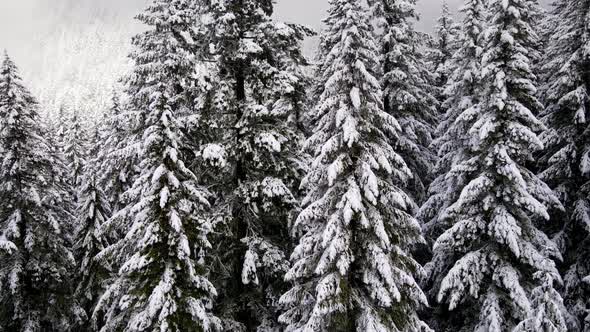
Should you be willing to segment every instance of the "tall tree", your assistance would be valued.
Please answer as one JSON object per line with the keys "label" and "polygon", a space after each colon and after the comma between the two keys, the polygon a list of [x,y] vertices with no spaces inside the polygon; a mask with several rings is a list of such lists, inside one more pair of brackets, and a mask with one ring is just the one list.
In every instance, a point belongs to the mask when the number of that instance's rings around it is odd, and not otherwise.
{"label": "tall tree", "polygon": [[67,118],[67,113],[65,105],[61,104],[59,108],[56,115],[54,117],[49,116],[51,120],[51,127],[54,131],[52,133],[60,151],[63,153],[65,142],[66,127],[68,123]]}
{"label": "tall tree", "polygon": [[[534,219],[549,219],[548,208],[561,206],[554,192],[524,165],[531,161],[533,152],[543,149],[543,145],[536,134],[543,129],[543,124],[534,116],[543,107],[534,96],[536,92],[536,77],[531,73],[529,56],[534,50],[536,37],[531,15],[537,3],[533,0],[498,0],[490,2],[490,19],[486,35],[483,59],[483,96],[478,107],[466,108],[455,121],[462,122],[467,131],[471,151],[463,156],[450,171],[467,180],[460,188],[462,194],[445,211],[440,219],[452,225],[435,241],[433,262],[446,262],[443,266],[434,270],[434,278],[442,281],[436,286],[438,301],[446,303],[451,317],[461,317],[459,326],[482,331],[502,331],[511,329],[522,321],[530,317],[536,303],[531,303],[531,288],[539,283],[531,275],[546,276],[552,280],[561,280],[552,257],[560,258],[556,245],[536,227]],[[475,313],[479,309],[479,319]]]}
{"label": "tall tree", "polygon": [[384,101],[384,110],[399,121],[402,131],[395,143],[400,154],[412,171],[413,177],[406,186],[408,191],[417,203],[422,203],[426,195],[426,190],[432,179],[431,171],[436,161],[435,153],[430,148],[432,141],[438,114],[438,103],[432,81],[424,58],[421,54],[420,34],[416,32],[413,25],[418,16],[415,7],[416,0],[370,0],[374,14],[378,21],[383,34],[380,38],[380,53],[383,57],[383,77],[382,82]]}
{"label": "tall tree", "polygon": [[113,88],[111,107],[105,115],[100,125],[101,147],[97,153],[98,157],[98,161],[100,171],[98,175],[97,181],[107,194],[112,211],[115,213],[123,208],[127,203],[124,194],[131,186],[137,174],[135,166],[138,160],[138,133],[132,131],[132,124],[139,118],[136,110],[127,110],[120,100],[119,92]]}
{"label": "tall tree", "polygon": [[269,0],[223,0],[207,2],[202,9],[206,19],[202,29],[206,41],[204,54],[213,65],[216,94],[212,95],[215,123],[224,123],[218,136],[221,150],[213,154],[211,149],[204,151],[207,159],[223,153],[227,158],[225,182],[218,176],[214,179],[218,205],[224,208],[223,238],[218,242],[218,287],[221,291],[218,312],[224,319],[224,330],[273,331],[278,329],[278,299],[287,288],[282,278],[289,267],[288,254],[290,250],[289,225],[298,203],[296,195],[302,172],[302,162],[299,156],[301,134],[298,130],[305,93],[305,78],[302,68],[306,63],[302,53],[301,43],[309,31],[301,26],[276,21],[272,18],[274,3]]}
{"label": "tall tree", "polygon": [[323,59],[318,73],[324,86],[315,110],[318,120],[313,134],[304,145],[314,156],[310,171],[302,183],[309,192],[303,201],[304,207],[294,226],[294,231],[302,236],[292,255],[294,264],[285,278],[295,285],[280,299],[289,309],[280,317],[290,331],[414,331],[429,330],[416,314],[419,307],[426,304],[426,298],[413,278],[423,270],[408,253],[409,248],[422,240],[419,225],[409,212],[415,205],[399,186],[412,176],[403,159],[389,143],[390,139],[399,137],[401,129],[397,120],[383,110],[383,98],[380,83],[376,78],[380,72],[376,41],[371,24],[371,17],[361,2],[354,0],[331,0],[326,30],[322,39]]}
{"label": "tall tree", "polygon": [[519,323],[513,331],[518,332],[548,331],[561,332],[569,331],[566,321],[568,315],[564,315],[566,312],[561,295],[554,289],[554,281],[550,275],[541,272],[538,277],[542,278],[541,284],[536,287],[532,290],[531,303],[533,309],[527,318]]}
{"label": "tall tree", "polygon": [[590,76],[588,69],[590,65],[590,28],[589,24],[590,10],[590,1],[585,0],[567,1],[559,0],[554,3],[551,31],[543,70],[546,82],[541,95],[545,96],[546,107],[541,118],[548,128],[541,137],[546,147],[539,164],[543,170],[540,175],[558,194],[565,207],[566,214],[554,211],[552,218],[564,222],[548,228],[555,231],[555,239],[563,253],[566,267],[564,300],[568,308],[578,321],[578,330],[590,330],[590,130],[590,100],[589,96]]}
{"label": "tall tree", "polygon": [[[100,132],[96,131],[94,136],[93,147],[89,155],[94,157],[87,162],[81,175],[78,206],[76,213],[77,219],[76,242],[74,246],[74,253],[77,259],[80,276],[77,282],[75,297],[85,311],[88,318],[92,316],[96,304],[106,288],[106,284],[111,275],[110,269],[97,261],[96,256],[103,250],[109,246],[108,234],[102,233],[102,227],[107,219],[111,216],[111,209],[106,195],[99,185],[97,178],[101,171],[97,162],[97,156],[101,145]],[[89,319],[83,325],[85,330],[92,330]],[[97,319],[95,330],[104,324],[101,319]]]}
{"label": "tall tree", "polygon": [[[432,145],[437,149],[439,159],[432,172],[437,176],[428,190],[428,198],[421,208],[418,214],[418,218],[423,224],[427,239],[432,243],[448,226],[439,218],[443,213],[459,196],[461,187],[465,185],[464,173],[451,172],[453,166],[468,157],[470,150],[469,136],[464,134],[469,130],[468,122],[456,120],[466,110],[477,112],[482,92],[481,82],[481,62],[483,37],[482,33],[485,17],[485,11],[484,0],[466,0],[460,11],[464,16],[462,33],[459,42],[459,48],[452,59],[454,70],[448,81],[445,91],[446,99],[442,105],[446,112],[437,128],[437,138]],[[437,262],[435,266],[440,267]]]}
{"label": "tall tree", "polygon": [[132,74],[127,82],[130,105],[138,115],[131,131],[140,137],[139,174],[128,194],[131,202],[112,218],[125,225],[126,236],[99,254],[99,260],[108,260],[114,257],[120,267],[118,275],[100,299],[93,319],[104,313],[105,324],[100,331],[212,331],[221,329],[219,319],[211,314],[212,302],[217,292],[209,280],[205,257],[211,246],[207,239],[212,227],[203,212],[209,207],[208,192],[198,185],[198,177],[186,167],[187,157],[183,148],[187,142],[179,117],[193,107],[187,91],[190,87],[195,67],[195,58],[191,51],[189,37],[198,17],[194,0],[155,0],[137,18],[151,28],[133,39],[135,50],[131,56],[135,63]]}
{"label": "tall tree", "polygon": [[68,124],[64,134],[65,138],[64,145],[64,156],[67,163],[69,183],[71,185],[75,201],[77,201],[77,191],[80,184],[80,180],[85,164],[87,155],[88,143],[86,133],[83,127],[78,113],[74,112],[68,122]]}
{"label": "tall tree", "polygon": [[51,150],[43,136],[36,101],[24,86],[14,63],[6,54],[0,69],[0,156],[1,160],[0,177],[0,260],[0,331],[69,331],[83,317],[83,313],[71,299],[73,290],[70,278],[75,266],[73,255],[67,247],[63,228],[69,221],[66,204],[63,200],[64,190],[57,180],[52,157],[47,153]]}
{"label": "tall tree", "polygon": [[433,43],[431,46],[431,54],[427,57],[435,76],[434,83],[438,91],[437,96],[441,103],[445,101],[446,97],[444,91],[448,81],[455,70],[454,65],[453,57],[459,46],[460,32],[459,26],[455,22],[446,0],[444,0],[442,6],[441,16],[438,18]]}
{"label": "tall tree", "polygon": [[[478,112],[482,92],[481,79],[482,75],[481,62],[483,38],[482,31],[485,20],[485,11],[484,0],[466,0],[460,11],[464,15],[463,26],[459,47],[452,60],[455,70],[450,77],[445,90],[446,99],[443,104],[443,108],[447,110],[437,128],[437,138],[432,145],[437,149],[439,159],[433,171],[436,177],[430,186],[428,192],[428,198],[419,210],[417,217],[423,226],[423,230],[430,248],[436,239],[447,229],[451,226],[448,221],[442,218],[446,209],[454,203],[459,197],[463,188],[469,179],[470,171],[457,171],[452,167],[470,158],[471,148],[469,136],[464,134],[470,129],[470,121],[460,121],[459,116],[467,110]],[[454,262],[452,256],[437,255],[436,259],[425,265],[428,275],[423,285],[428,289],[430,302],[435,303],[437,288],[444,276],[439,272],[448,269]],[[444,305],[437,305],[431,312],[430,325],[437,330],[445,331],[447,323]]]}

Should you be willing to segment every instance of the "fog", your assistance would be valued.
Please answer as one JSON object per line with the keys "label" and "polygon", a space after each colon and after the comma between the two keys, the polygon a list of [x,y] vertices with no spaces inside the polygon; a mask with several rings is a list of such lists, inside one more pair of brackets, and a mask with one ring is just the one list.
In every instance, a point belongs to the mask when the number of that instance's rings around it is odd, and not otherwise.
{"label": "fog", "polygon": [[[135,28],[133,16],[145,6],[148,0],[0,0],[0,48],[7,49],[14,58],[23,66],[35,66],[40,60],[41,46],[55,39],[57,34],[67,34],[69,30],[74,31],[84,29],[84,25],[95,24],[97,20],[115,24],[124,24],[129,26],[129,33],[133,33]],[[328,4],[328,0],[278,0],[276,14],[282,19],[307,25],[319,29]],[[440,10],[440,0],[421,0],[418,5],[422,18],[418,25],[421,30],[429,30],[433,25],[436,17]],[[450,0],[451,5],[455,6],[461,0]]]}
{"label": "fog", "polygon": [[[127,71],[128,61],[126,56],[129,52],[129,43],[131,36],[141,30],[141,26],[133,19],[134,15],[141,11],[150,0],[0,0],[0,49],[6,49],[21,69],[22,75],[35,94],[49,112],[64,104],[68,104],[73,108],[86,112],[98,112],[108,106],[108,98],[112,85]],[[282,20],[304,24],[319,31],[328,5],[328,0],[277,0],[276,16]],[[423,31],[431,31],[440,12],[442,0],[418,0],[418,8],[421,18],[416,27]],[[306,52],[310,56],[314,54],[315,44],[311,39],[305,44]],[[463,0],[447,0],[452,9],[456,10]]]}

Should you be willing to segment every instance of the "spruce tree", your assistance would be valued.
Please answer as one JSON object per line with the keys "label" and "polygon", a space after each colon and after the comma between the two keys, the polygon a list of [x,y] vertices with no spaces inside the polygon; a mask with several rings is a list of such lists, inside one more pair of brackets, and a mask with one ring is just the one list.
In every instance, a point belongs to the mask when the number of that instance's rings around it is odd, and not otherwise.
{"label": "spruce tree", "polygon": [[56,115],[53,119],[51,127],[54,131],[52,133],[57,144],[60,152],[63,153],[66,140],[65,138],[66,132],[66,127],[68,123],[67,118],[67,114],[66,106],[62,104],[59,108]]}
{"label": "spruce tree", "polygon": [[[461,187],[465,184],[465,177],[457,177],[464,173],[451,172],[452,166],[465,159],[470,150],[469,138],[465,134],[469,128],[466,122],[457,121],[458,117],[466,110],[477,111],[481,95],[481,80],[482,32],[485,16],[484,0],[467,0],[460,11],[464,16],[462,33],[459,42],[459,48],[451,60],[455,69],[448,81],[445,91],[446,99],[442,105],[446,112],[437,128],[437,138],[432,145],[437,149],[439,160],[431,172],[437,176],[428,190],[428,198],[419,211],[418,218],[423,224],[427,239],[431,242],[435,240],[447,226],[439,217],[459,196]],[[437,263],[434,267],[440,267]]]}
{"label": "spruce tree", "polygon": [[[93,148],[90,152],[90,156],[95,156],[85,164],[81,177],[78,206],[76,213],[77,219],[76,242],[74,246],[74,251],[78,264],[79,277],[76,290],[75,297],[85,311],[88,317],[92,317],[96,303],[105,290],[107,282],[111,275],[110,269],[97,261],[96,256],[103,250],[109,246],[109,240],[108,235],[102,232],[102,227],[111,215],[110,205],[104,192],[96,179],[100,173],[97,162],[98,151],[101,143],[98,131],[94,134]],[[97,318],[95,329],[102,326],[104,322]],[[84,330],[91,330],[90,322],[86,320]]]}
{"label": "spruce tree", "polygon": [[442,3],[442,9],[441,16],[438,18],[432,47],[432,53],[428,56],[431,67],[435,75],[434,84],[438,91],[437,96],[440,102],[444,102],[446,98],[444,92],[447,83],[454,71],[454,64],[453,57],[459,46],[460,31],[454,20],[453,15],[450,10],[446,0]]}
{"label": "spruce tree", "polygon": [[565,309],[561,295],[554,289],[554,281],[550,275],[541,273],[540,276],[542,284],[532,290],[531,301],[533,310],[526,319],[519,323],[513,331],[518,332],[550,331],[555,332],[563,332],[568,331],[566,320],[567,315],[564,315]]}
{"label": "spruce tree", "polygon": [[432,85],[432,78],[425,60],[421,53],[422,46],[419,41],[421,35],[416,31],[413,25],[418,16],[415,7],[416,0],[369,0],[383,35],[379,36],[380,44],[380,53],[383,59],[383,74],[382,83],[384,99],[384,108],[386,112],[393,116],[399,121],[402,131],[395,142],[400,154],[412,171],[413,176],[406,186],[413,199],[418,203],[422,203],[426,196],[426,190],[432,180],[431,171],[436,161],[435,153],[430,147],[438,118],[438,102],[436,98],[436,89]]}
{"label": "spruce tree", "polygon": [[107,195],[113,214],[120,210],[125,206],[126,202],[124,193],[130,188],[137,174],[135,167],[138,160],[138,134],[131,131],[131,125],[137,117],[137,113],[132,110],[126,110],[120,99],[119,92],[113,88],[111,106],[108,111],[104,116],[100,124],[100,133],[101,139],[97,162],[100,166],[97,181],[104,190]]}
{"label": "spruce tree", "polygon": [[205,48],[202,52],[212,64],[214,93],[210,98],[210,110],[202,111],[220,126],[216,141],[210,143],[200,156],[209,161],[225,159],[225,176],[216,176],[212,182],[217,198],[216,204],[221,210],[217,210],[223,219],[220,229],[222,237],[218,242],[216,271],[218,275],[216,287],[221,290],[217,311],[224,319],[224,329],[228,331],[243,330],[273,331],[280,329],[278,321],[278,298],[288,289],[283,277],[289,267],[288,255],[290,250],[289,224],[298,205],[297,192],[303,169],[303,163],[299,155],[301,136],[300,127],[306,80],[302,68],[306,63],[301,51],[301,43],[309,31],[301,26],[277,21],[272,18],[274,3],[268,0],[224,0],[209,2],[203,6],[204,23],[201,30],[205,38]]}
{"label": "spruce tree", "polygon": [[[456,201],[461,193],[461,188],[468,182],[470,171],[457,172],[452,167],[469,158],[471,149],[469,138],[465,133],[469,131],[469,122],[458,120],[459,116],[465,111],[469,110],[474,112],[478,111],[481,94],[481,62],[483,38],[482,33],[485,13],[484,0],[467,0],[460,11],[464,15],[463,29],[459,43],[459,48],[452,60],[455,70],[450,77],[445,90],[446,99],[442,105],[446,111],[437,129],[437,138],[432,145],[437,149],[439,159],[433,171],[436,177],[430,186],[428,192],[428,198],[419,211],[417,217],[423,225],[423,229],[430,249],[435,240],[447,229],[451,226],[441,217],[446,209]],[[422,283],[429,292],[430,303],[435,304],[437,286],[441,282],[440,278],[445,276],[439,272],[447,269],[454,263],[451,257],[443,255],[437,255],[435,260],[425,265],[429,277]],[[447,324],[444,306],[439,305],[429,312],[433,315],[429,320],[431,326],[437,330],[444,330]],[[425,252],[429,254],[426,248]]]}
{"label": "spruce tree", "polygon": [[546,83],[542,90],[546,106],[541,118],[548,128],[541,137],[546,149],[539,162],[542,169],[540,177],[548,183],[558,194],[565,207],[565,214],[554,210],[552,216],[554,220],[563,222],[546,228],[555,233],[555,239],[564,255],[565,277],[564,302],[578,322],[578,330],[590,330],[590,284],[584,280],[590,281],[590,128],[588,124],[590,117],[589,109],[590,105],[589,91],[590,77],[588,70],[590,63],[590,27],[587,22],[590,11],[590,1],[584,0],[567,1],[557,0],[554,5],[551,31],[544,65],[542,69]]}
{"label": "spruce tree", "polygon": [[47,152],[52,150],[42,135],[44,131],[40,124],[37,102],[24,86],[14,63],[6,54],[0,69],[0,156],[1,160],[0,177],[0,261],[0,331],[66,331],[72,329],[83,317],[83,312],[71,298],[73,290],[71,279],[75,264],[74,258],[67,246],[64,228],[70,221],[66,202],[64,202],[65,191],[57,179],[52,158]]}
{"label": "spruce tree", "polygon": [[52,167],[52,180],[56,188],[60,188],[59,193],[61,202],[63,206],[63,210],[67,212],[68,218],[68,222],[62,225],[62,230],[67,247],[71,249],[75,241],[75,236],[77,225],[77,221],[74,216],[75,212],[74,194],[69,179],[69,169],[63,151],[63,145],[60,144],[59,127],[55,127],[55,123],[49,123],[45,122],[41,127],[43,136],[47,143],[48,150],[46,151]]}
{"label": "spruce tree", "polygon": [[138,115],[131,129],[140,139],[129,144],[139,144],[139,174],[128,193],[130,202],[111,219],[124,225],[125,236],[102,252],[98,256],[99,261],[116,259],[119,269],[117,278],[112,282],[97,304],[94,320],[103,314],[105,324],[100,331],[157,331],[166,332],[213,331],[221,329],[219,319],[210,313],[216,290],[209,280],[205,260],[211,245],[208,239],[212,226],[203,213],[209,206],[207,190],[198,185],[198,177],[187,167],[187,156],[183,151],[187,141],[179,117],[193,107],[188,93],[195,67],[195,58],[190,49],[189,36],[197,18],[194,0],[155,0],[136,18],[151,28],[133,39],[135,50],[131,56],[135,64],[127,83],[127,92],[131,99],[129,107]]}
{"label": "spruce tree", "polygon": [[78,199],[77,194],[78,188],[80,184],[80,179],[85,165],[88,146],[87,138],[78,113],[74,112],[68,122],[64,135],[64,156],[67,163],[67,167],[69,171],[68,181],[72,189],[75,202]]}
{"label": "spruce tree", "polygon": [[378,77],[380,72],[377,47],[369,13],[360,1],[352,0],[331,0],[322,47],[330,47],[319,52],[327,56],[322,60],[318,74],[324,86],[315,110],[318,121],[313,133],[304,146],[314,155],[311,167],[302,184],[308,193],[303,201],[304,207],[294,226],[294,232],[300,235],[300,240],[291,257],[294,264],[285,277],[294,285],[280,300],[288,309],[281,317],[288,331],[413,331],[429,330],[416,314],[419,307],[426,304],[426,298],[414,279],[423,270],[408,253],[409,248],[422,240],[419,225],[409,212],[416,205],[400,186],[412,176],[403,159],[388,141],[399,136],[401,129],[397,120],[383,110],[383,96]]}
{"label": "spruce tree", "polygon": [[[543,276],[559,282],[560,277],[552,258],[560,258],[556,245],[536,227],[536,219],[549,219],[548,208],[561,206],[554,192],[525,166],[532,161],[533,153],[542,149],[543,145],[536,134],[543,129],[543,124],[534,116],[543,107],[536,98],[536,77],[532,74],[530,54],[534,52],[536,36],[532,21],[536,0],[499,0],[490,2],[490,19],[485,37],[483,60],[482,97],[478,107],[466,109],[458,117],[456,122],[463,122],[471,149],[450,170],[466,180],[460,188],[461,194],[443,213],[440,219],[452,225],[435,241],[433,263],[445,262],[442,268],[435,269],[433,279],[442,281],[435,286],[438,301],[445,304],[450,312],[448,320],[455,329],[464,328],[480,331],[507,331],[530,317],[533,310],[542,311],[531,300],[531,288],[541,284],[531,276]],[[474,311],[479,311],[478,319]]]}

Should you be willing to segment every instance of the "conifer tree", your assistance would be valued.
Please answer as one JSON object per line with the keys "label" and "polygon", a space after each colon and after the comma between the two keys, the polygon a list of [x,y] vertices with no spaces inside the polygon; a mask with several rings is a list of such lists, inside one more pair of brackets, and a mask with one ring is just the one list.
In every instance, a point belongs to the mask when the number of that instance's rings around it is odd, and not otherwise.
{"label": "conifer tree", "polygon": [[564,331],[568,331],[565,312],[566,312],[561,295],[555,290],[552,277],[546,274],[540,274],[542,284],[533,289],[531,298],[531,302],[533,310],[526,319],[519,323],[513,331],[518,332],[549,331],[557,332]]}
{"label": "conifer tree", "polygon": [[[531,287],[540,285],[531,275],[544,276],[560,283],[560,276],[552,259],[561,257],[555,245],[536,226],[535,219],[549,219],[548,207],[562,208],[555,193],[525,166],[532,160],[532,154],[544,147],[536,134],[543,129],[543,124],[534,116],[543,107],[536,98],[536,77],[532,74],[530,54],[534,53],[535,29],[531,26],[533,9],[537,5],[535,0],[498,0],[490,2],[490,19],[486,35],[482,66],[483,96],[478,106],[464,110],[454,122],[462,122],[467,131],[471,151],[463,156],[450,171],[465,179],[459,198],[445,210],[440,219],[452,225],[435,241],[433,263],[439,267],[433,270],[435,280],[442,280],[434,288],[438,292],[437,301],[445,303],[451,317],[448,321],[462,322],[454,329],[465,328],[480,331],[503,331],[511,329],[531,316],[535,303],[531,303]],[[479,311],[478,319],[474,311]]]}
{"label": "conifer tree", "polygon": [[66,132],[67,119],[66,114],[66,107],[62,104],[59,108],[55,117],[52,122],[52,129],[56,130],[53,134],[55,135],[55,140],[58,145],[60,152],[63,153],[66,140],[65,138]]}
{"label": "conifer tree", "polygon": [[432,85],[432,78],[420,49],[419,36],[413,25],[418,16],[415,7],[416,0],[370,0],[374,14],[377,19],[383,35],[379,37],[381,52],[383,59],[383,76],[382,83],[384,98],[384,108],[386,112],[393,116],[399,121],[402,131],[395,143],[408,166],[412,170],[413,176],[406,189],[417,203],[422,203],[425,198],[427,188],[432,179],[431,171],[436,161],[435,153],[430,149],[438,115],[438,102],[436,98],[436,90]]}
{"label": "conifer tree", "polygon": [[409,212],[415,206],[412,199],[399,187],[412,176],[403,159],[389,143],[389,139],[399,137],[401,129],[397,120],[383,110],[383,95],[378,78],[379,70],[376,40],[372,29],[370,15],[361,2],[354,0],[331,0],[326,30],[323,37],[321,54],[325,54],[318,73],[324,86],[316,107],[317,125],[304,147],[314,155],[311,168],[302,185],[309,191],[303,202],[304,207],[294,226],[295,233],[300,234],[300,240],[291,257],[294,264],[285,277],[294,285],[280,300],[288,309],[280,318],[287,326],[285,331],[416,331],[429,330],[416,314],[419,307],[426,304],[426,298],[414,279],[423,270],[408,253],[409,248],[422,240],[419,225]]}
{"label": "conifer tree", "polygon": [[137,117],[137,113],[132,110],[126,110],[120,99],[119,92],[115,89],[113,89],[112,99],[110,108],[103,118],[100,127],[100,131],[101,139],[97,162],[100,170],[97,180],[107,195],[113,213],[119,211],[126,203],[124,193],[130,188],[137,173],[135,168],[138,158],[138,145],[133,143],[138,141],[137,137],[137,133],[131,131],[131,125]]}
{"label": "conifer tree", "polygon": [[559,0],[554,3],[551,32],[543,70],[546,83],[542,90],[546,106],[541,118],[548,128],[541,137],[546,149],[539,163],[542,169],[541,178],[550,184],[558,194],[565,207],[565,215],[559,211],[553,211],[552,216],[554,220],[563,222],[549,227],[564,256],[564,262],[566,267],[564,300],[568,308],[578,322],[578,329],[582,331],[590,329],[590,283],[584,281],[590,281],[590,128],[588,124],[590,118],[589,77],[590,55],[588,51],[590,44],[590,27],[587,22],[590,12],[590,1],[584,0],[567,1]]}
{"label": "conifer tree", "polygon": [[[477,112],[481,95],[481,62],[483,37],[482,32],[485,16],[484,0],[466,0],[460,11],[464,15],[463,26],[459,47],[452,60],[455,69],[448,82],[445,91],[446,99],[443,104],[443,108],[447,110],[437,128],[437,138],[432,145],[437,149],[439,159],[433,171],[436,177],[429,188],[428,198],[419,211],[417,217],[421,222],[429,247],[423,251],[427,253],[436,239],[447,229],[451,226],[441,217],[446,209],[458,199],[461,193],[461,188],[468,182],[470,171],[457,172],[453,166],[469,158],[471,150],[469,135],[464,134],[469,131],[470,122],[458,120],[459,116],[466,110]],[[449,264],[455,263],[446,255],[437,255],[435,260],[425,265],[429,277],[422,284],[429,292],[429,299],[433,308],[430,312],[429,324],[436,330],[445,331],[448,323],[444,305],[436,305],[437,285],[441,284],[441,278],[445,276],[439,272],[450,268]],[[469,312],[465,312],[465,317],[472,316]]]}
{"label": "conifer tree", "polygon": [[459,48],[452,59],[452,66],[456,68],[450,77],[445,90],[446,99],[442,105],[446,112],[437,128],[437,138],[432,145],[437,149],[439,159],[432,172],[437,176],[429,188],[428,198],[421,208],[417,218],[423,223],[427,239],[431,242],[437,238],[445,227],[444,222],[439,218],[443,211],[456,200],[460,193],[460,189],[465,183],[465,177],[457,177],[464,173],[451,172],[452,166],[468,157],[470,149],[468,137],[465,133],[470,128],[465,126],[468,123],[456,120],[466,110],[477,111],[481,94],[481,82],[482,31],[485,18],[484,0],[467,0],[460,11],[464,15],[463,29],[459,43]]}
{"label": "conifer tree", "polygon": [[52,157],[48,153],[51,149],[42,135],[44,131],[40,124],[37,102],[25,87],[12,60],[6,54],[0,69],[0,156],[1,160],[0,177],[0,259],[0,331],[66,331],[72,329],[83,317],[83,312],[71,298],[73,290],[70,278],[75,266],[74,258],[67,246],[64,228],[70,221],[66,203],[63,199],[65,191],[57,180]]}
{"label": "conifer tree", "polygon": [[55,127],[55,123],[49,123],[45,122],[41,128],[43,137],[46,141],[47,151],[46,151],[52,167],[52,176],[53,186],[60,189],[58,192],[63,206],[63,210],[68,214],[67,222],[62,225],[62,230],[67,247],[71,249],[75,241],[76,225],[77,221],[74,215],[75,208],[73,192],[69,180],[69,174],[67,164],[63,151],[63,146],[60,142],[60,136],[55,134],[59,132],[59,127]]}
{"label": "conifer tree", "polygon": [[100,299],[94,312],[95,322],[103,313],[105,324],[100,331],[156,331],[166,332],[215,331],[221,329],[219,319],[210,313],[216,290],[209,280],[205,260],[211,245],[208,239],[212,226],[204,217],[204,212],[209,206],[207,190],[198,185],[198,177],[186,167],[188,160],[183,148],[187,142],[179,117],[193,108],[188,93],[195,67],[195,56],[190,52],[189,37],[198,15],[195,2],[187,0],[153,0],[146,10],[136,18],[151,28],[133,39],[135,50],[131,56],[135,64],[127,83],[127,92],[131,99],[129,105],[138,116],[130,129],[141,139],[129,144],[139,144],[139,174],[128,194],[130,202],[111,219],[124,225],[125,236],[99,254],[99,261],[115,260],[119,267],[118,275]]}
{"label": "conifer tree", "polygon": [[442,3],[442,10],[441,15],[438,19],[432,48],[432,54],[429,54],[429,61],[435,76],[434,84],[438,91],[437,95],[440,102],[444,102],[446,98],[444,92],[447,83],[454,71],[453,65],[454,65],[453,57],[459,46],[460,33],[458,25],[455,22],[446,0]]}
{"label": "conifer tree", "polygon": [[64,156],[67,163],[67,167],[69,171],[69,182],[71,186],[75,201],[77,201],[77,191],[80,184],[80,180],[85,164],[88,145],[87,138],[78,113],[74,112],[68,122],[64,135]]}
{"label": "conifer tree", "polygon": [[[101,143],[98,131],[96,131],[94,137],[93,148],[90,152],[90,156],[95,156],[85,164],[84,169],[80,182],[79,201],[76,213],[78,218],[74,251],[77,261],[80,275],[77,284],[75,297],[85,311],[88,317],[92,317],[95,306],[106,287],[106,283],[111,275],[111,271],[96,260],[96,256],[103,250],[109,246],[109,237],[100,230],[105,222],[111,215],[110,205],[104,192],[99,185],[97,178],[100,173],[97,162],[98,151]],[[97,318],[95,329],[102,326],[104,322]],[[91,330],[90,322],[86,320],[84,330]]]}
{"label": "conifer tree", "polygon": [[275,331],[280,328],[278,322],[278,299],[287,288],[283,278],[289,267],[288,255],[290,251],[289,225],[298,203],[296,195],[303,168],[299,154],[301,137],[300,126],[306,81],[302,67],[306,64],[300,45],[310,30],[297,25],[280,22],[272,19],[274,1],[244,0],[223,0],[211,2],[203,6],[204,24],[201,28],[206,40],[204,54],[213,65],[215,92],[212,96],[213,122],[221,125],[216,146],[208,144],[202,154],[203,159],[214,160],[225,159],[225,181],[216,176],[213,183],[218,198],[217,205],[225,210],[219,212],[225,218],[220,231],[224,236],[218,241],[217,288],[221,290],[217,312],[224,318],[224,329],[228,331],[241,330]]}

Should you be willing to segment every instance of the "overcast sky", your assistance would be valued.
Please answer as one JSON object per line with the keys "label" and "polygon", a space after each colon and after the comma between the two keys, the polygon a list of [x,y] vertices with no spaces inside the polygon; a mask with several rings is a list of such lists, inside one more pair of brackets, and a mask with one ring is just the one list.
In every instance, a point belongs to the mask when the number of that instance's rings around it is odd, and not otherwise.
{"label": "overcast sky", "polygon": [[[0,48],[6,48],[23,66],[35,63],[39,45],[45,40],[53,38],[52,33],[63,33],[62,29],[75,28],[93,21],[98,17],[109,17],[118,23],[133,25],[133,16],[145,6],[148,0],[0,0]],[[278,17],[284,20],[301,23],[319,29],[321,20],[325,16],[328,0],[278,0],[276,12]],[[420,29],[427,30],[433,26],[435,18],[439,13],[441,0],[419,0],[419,10],[422,16],[422,21],[418,24]],[[452,6],[461,0],[449,0]]]}
{"label": "overcast sky", "polygon": [[[6,49],[20,68],[23,77],[34,93],[48,109],[55,110],[65,103],[73,104],[77,108],[82,108],[86,105],[93,108],[103,108],[109,101],[105,93],[112,90],[112,86],[128,69],[129,42],[132,35],[140,31],[141,26],[132,18],[145,7],[149,0],[0,0],[0,49]],[[276,15],[281,20],[308,25],[319,32],[328,4],[328,0],[277,0]],[[416,26],[419,30],[431,32],[441,11],[442,0],[416,0],[421,19]],[[315,44],[312,40],[305,45],[307,55],[314,55]],[[452,9],[456,10],[463,0],[447,0]]]}

